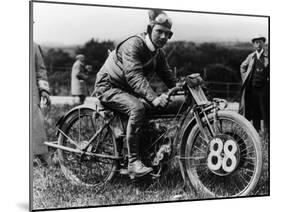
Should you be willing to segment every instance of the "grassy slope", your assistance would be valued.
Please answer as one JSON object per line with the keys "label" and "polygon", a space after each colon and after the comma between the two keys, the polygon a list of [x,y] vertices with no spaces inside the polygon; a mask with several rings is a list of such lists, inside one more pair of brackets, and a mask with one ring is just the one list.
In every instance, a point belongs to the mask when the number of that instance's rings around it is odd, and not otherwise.
{"label": "grassy slope", "polygon": [[[89,189],[84,187],[71,185],[64,177],[59,167],[53,167],[47,168],[38,166],[40,167],[34,167],[33,173],[34,179],[33,185],[34,209],[47,208],[79,207],[88,206],[126,204],[149,202],[157,202],[181,200],[204,199],[204,196],[195,193],[188,184],[183,190],[183,182],[178,166],[173,166],[166,176],[157,181],[149,181],[133,182],[126,177],[117,177],[114,181],[99,189]],[[264,161],[262,175],[256,189],[252,195],[265,195],[269,194],[269,189],[268,185],[269,181],[268,162],[268,145],[267,141],[263,141],[263,155]],[[46,119],[46,125],[49,140],[55,140],[55,124],[59,116],[64,114],[70,107],[66,106],[62,107],[53,107]]]}

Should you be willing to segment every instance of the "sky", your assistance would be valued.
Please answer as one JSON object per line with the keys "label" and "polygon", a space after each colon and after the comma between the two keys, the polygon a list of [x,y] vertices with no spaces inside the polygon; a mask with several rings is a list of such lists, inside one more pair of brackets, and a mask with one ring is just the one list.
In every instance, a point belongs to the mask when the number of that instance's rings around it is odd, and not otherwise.
{"label": "sky", "polygon": [[[148,9],[142,9],[121,8],[92,6],[55,4],[34,2],[33,17],[34,23],[33,27],[34,33],[34,40],[40,44],[78,45],[84,43],[92,38],[103,40],[111,40],[118,41],[131,35],[145,31],[148,21]],[[233,15],[212,14],[191,12],[165,11],[173,19],[173,25],[172,30],[174,34],[172,41],[183,40],[197,42],[228,42],[239,41],[244,42],[250,41],[251,37],[257,34],[261,34],[268,37],[268,19],[265,17]]]}

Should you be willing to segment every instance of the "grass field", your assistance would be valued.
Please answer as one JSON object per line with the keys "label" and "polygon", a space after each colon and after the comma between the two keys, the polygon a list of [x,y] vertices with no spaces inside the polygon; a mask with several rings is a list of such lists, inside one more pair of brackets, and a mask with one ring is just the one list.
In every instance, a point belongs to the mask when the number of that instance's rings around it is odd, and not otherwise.
{"label": "grass field", "polygon": [[[146,180],[133,182],[127,177],[118,176],[111,182],[102,187],[96,188],[87,188],[70,184],[69,180],[66,180],[59,167],[60,166],[52,166],[47,168],[42,166],[37,166],[33,168],[33,208],[37,209],[75,207],[92,206],[130,204],[135,203],[173,201],[182,200],[205,199],[204,195],[195,193],[188,183],[185,187],[181,176],[180,170],[174,160],[173,166],[169,170],[166,175],[158,180]],[[268,195],[269,193],[268,148],[268,141],[263,139],[262,146],[264,163],[263,164],[262,175],[255,190],[251,195],[259,196]],[[55,131],[55,124],[58,118],[71,108],[69,106],[53,106],[50,112],[46,117],[46,127],[49,140],[56,140]]]}

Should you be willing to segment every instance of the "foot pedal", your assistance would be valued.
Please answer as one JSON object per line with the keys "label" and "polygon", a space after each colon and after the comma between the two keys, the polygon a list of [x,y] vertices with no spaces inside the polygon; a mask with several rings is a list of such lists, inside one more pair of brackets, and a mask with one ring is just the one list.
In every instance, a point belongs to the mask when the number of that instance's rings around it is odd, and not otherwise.
{"label": "foot pedal", "polygon": [[134,173],[131,173],[129,174],[128,170],[124,168],[123,168],[121,169],[120,169],[119,173],[122,175],[128,175],[132,181],[133,180],[137,177],[136,176]]}
{"label": "foot pedal", "polygon": [[121,168],[120,170],[120,174],[123,175],[128,175],[128,170],[124,168]]}
{"label": "foot pedal", "polygon": [[136,176],[134,174],[130,174],[129,176],[131,180],[134,180]]}

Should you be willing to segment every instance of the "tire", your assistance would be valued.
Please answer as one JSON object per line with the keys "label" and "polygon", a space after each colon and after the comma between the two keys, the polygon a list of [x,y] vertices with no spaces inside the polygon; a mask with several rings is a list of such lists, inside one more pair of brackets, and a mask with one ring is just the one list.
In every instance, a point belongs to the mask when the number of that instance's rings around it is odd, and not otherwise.
{"label": "tire", "polygon": [[[70,180],[72,184],[85,186],[88,187],[93,187],[104,184],[109,181],[114,177],[117,166],[117,162],[116,160],[100,158],[100,157],[82,156],[80,154],[58,149],[58,157],[62,172],[68,180]],[[71,113],[65,120],[60,129],[80,146],[85,144],[98,130],[104,122],[104,120],[102,116],[98,114],[94,110],[87,108],[80,108]],[[117,148],[114,136],[109,126],[102,131],[101,136],[100,136],[92,142],[89,151],[100,154],[105,154],[113,156],[118,156]],[[77,148],[75,145],[71,144],[65,136],[61,133],[59,133],[58,144],[66,147]]]}
{"label": "tire", "polygon": [[[210,198],[217,197],[230,197],[251,195],[251,192],[255,187],[261,175],[262,163],[262,157],[260,140],[256,131],[249,121],[242,116],[234,112],[228,111],[219,111],[214,125],[214,118],[213,114],[209,115],[208,118],[211,124],[218,133],[213,139],[207,128],[206,119],[203,123],[203,127],[207,132],[208,142],[205,142],[197,124],[193,127],[189,135],[186,132],[183,137],[184,158],[184,168],[191,184],[197,192],[202,193],[204,197]],[[228,142],[232,144],[231,148],[225,144]]]}

